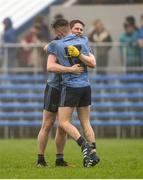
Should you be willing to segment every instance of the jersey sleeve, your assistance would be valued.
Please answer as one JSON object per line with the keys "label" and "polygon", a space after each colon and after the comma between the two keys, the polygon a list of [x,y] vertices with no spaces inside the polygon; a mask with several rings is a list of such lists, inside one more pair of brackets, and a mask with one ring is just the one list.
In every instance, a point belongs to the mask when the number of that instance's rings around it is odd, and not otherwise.
{"label": "jersey sleeve", "polygon": [[89,55],[90,53],[93,54],[91,47],[89,46],[89,42],[87,37],[86,36],[82,37],[84,38],[85,45],[82,50],[82,53],[86,55]]}
{"label": "jersey sleeve", "polygon": [[57,53],[57,48],[56,47],[57,45],[55,40],[51,42],[48,47],[47,52],[49,54],[54,54],[56,57]]}

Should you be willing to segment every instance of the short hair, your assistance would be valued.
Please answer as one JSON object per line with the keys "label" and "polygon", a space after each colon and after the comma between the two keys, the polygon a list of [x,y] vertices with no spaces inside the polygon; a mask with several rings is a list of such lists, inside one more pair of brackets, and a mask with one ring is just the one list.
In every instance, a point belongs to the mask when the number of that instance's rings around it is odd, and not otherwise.
{"label": "short hair", "polygon": [[135,16],[127,16],[126,18],[126,22],[131,25],[135,26],[136,22],[135,18],[133,17]]}
{"label": "short hair", "polygon": [[57,21],[56,19],[52,25],[51,25],[53,29],[55,29],[61,27],[68,27],[69,26],[69,22],[65,19],[57,19]]}
{"label": "short hair", "polygon": [[82,24],[83,27],[85,27],[85,24],[80,20],[77,19],[75,20],[70,21],[70,28],[74,28],[72,27],[77,23]]}

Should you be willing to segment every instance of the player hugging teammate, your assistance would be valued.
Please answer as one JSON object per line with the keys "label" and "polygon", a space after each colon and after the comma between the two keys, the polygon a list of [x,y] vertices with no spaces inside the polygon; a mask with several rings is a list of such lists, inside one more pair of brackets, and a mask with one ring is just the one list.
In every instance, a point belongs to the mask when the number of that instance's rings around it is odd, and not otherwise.
{"label": "player hugging teammate", "polygon": [[[95,58],[93,54],[92,54],[88,45],[88,41],[87,37],[83,36],[83,31],[84,25],[80,20],[75,20],[70,23],[64,19],[60,19],[55,21],[53,25],[53,29],[55,34],[59,39],[51,42],[48,46],[47,52],[48,52],[47,66],[47,70],[55,74],[57,73],[61,73],[61,81],[57,84],[53,81],[49,81],[48,83],[50,87],[47,88],[47,92],[51,92],[53,88],[57,89],[61,96],[55,99],[59,99],[58,110],[58,121],[59,127],[62,132],[64,136],[64,142],[59,142],[59,146],[63,145],[61,149],[62,160],[61,162],[65,162],[63,158],[63,151],[65,140],[66,133],[72,137],[77,143],[81,148],[83,155],[83,166],[88,167],[95,166],[100,160],[96,152],[96,145],[94,132],[91,126],[90,121],[91,91],[90,83],[89,83],[87,67],[94,68],[96,64]],[[84,133],[84,137],[80,134],[77,128],[72,124],[70,122],[73,112],[76,107],[78,116]],[[50,105],[48,101],[47,104],[54,108],[54,104]],[[72,34],[71,31],[72,29],[76,33]],[[42,138],[40,138],[39,145]],[[46,144],[44,141],[44,148]],[[43,161],[45,161],[44,156],[43,157]],[[48,122],[48,117],[46,121]],[[38,156],[42,155],[43,151],[40,155]],[[40,161],[37,162],[40,164]]]}

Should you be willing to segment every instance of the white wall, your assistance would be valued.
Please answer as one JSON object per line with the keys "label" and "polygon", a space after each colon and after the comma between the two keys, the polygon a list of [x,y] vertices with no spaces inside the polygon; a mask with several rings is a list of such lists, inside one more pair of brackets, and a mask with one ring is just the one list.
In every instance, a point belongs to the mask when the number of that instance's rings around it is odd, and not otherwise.
{"label": "white wall", "polygon": [[124,18],[129,15],[132,15],[136,18],[138,26],[139,24],[139,19],[141,14],[143,14],[143,5],[100,5],[88,6],[82,5],[84,6],[76,6],[66,7],[66,8],[62,6],[52,6],[50,10],[50,23],[53,21],[55,14],[62,13],[66,19],[70,20],[75,19],[80,19],[84,21],[86,26],[85,31],[87,33],[92,24],[92,23],[95,19],[100,18],[104,23],[107,28],[111,33],[113,37],[114,40],[117,41],[120,33],[123,31],[123,26]]}

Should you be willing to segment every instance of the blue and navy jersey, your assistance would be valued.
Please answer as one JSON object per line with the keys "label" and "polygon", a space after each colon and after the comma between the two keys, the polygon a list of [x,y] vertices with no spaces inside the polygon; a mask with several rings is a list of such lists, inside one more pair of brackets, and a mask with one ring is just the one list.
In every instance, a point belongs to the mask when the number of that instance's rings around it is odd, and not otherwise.
{"label": "blue and navy jersey", "polygon": [[61,81],[61,75],[54,73],[50,72],[48,73],[48,77],[47,81],[48,85],[54,88],[59,89],[60,89]]}
{"label": "blue and navy jersey", "polygon": [[[48,85],[57,89],[60,89],[61,79],[61,75],[59,74],[54,73],[50,72],[48,73],[48,77],[47,81]],[[60,38],[56,37],[55,40],[58,40]]]}
{"label": "blue and navy jersey", "polygon": [[68,53],[67,48],[69,45],[73,45],[77,47],[80,51],[81,53],[85,55],[89,55],[90,51],[90,49],[88,45],[88,41],[87,37],[81,36],[83,37],[78,37],[75,35],[71,34],[59,40],[55,40],[50,43],[48,47],[48,53],[50,54],[54,54],[56,57],[58,61],[61,65],[69,67],[74,65],[75,64],[79,64],[85,68],[84,72],[79,75],[70,73],[66,73],[62,74],[62,85],[64,85],[70,87],[84,87],[89,85],[88,74],[87,70],[87,66],[83,63],[81,62],[79,58],[73,58],[69,57]]}

